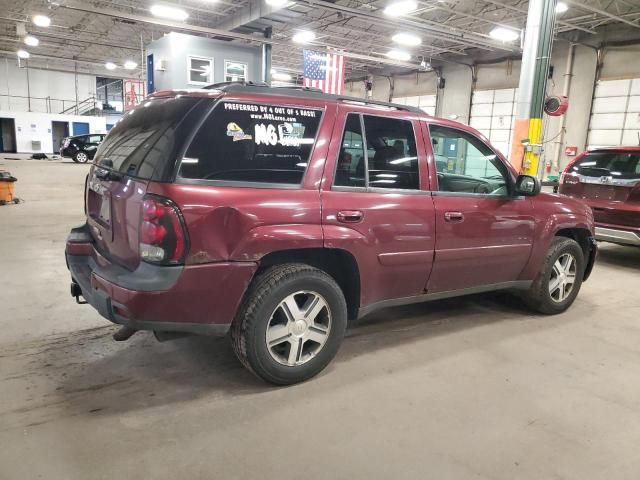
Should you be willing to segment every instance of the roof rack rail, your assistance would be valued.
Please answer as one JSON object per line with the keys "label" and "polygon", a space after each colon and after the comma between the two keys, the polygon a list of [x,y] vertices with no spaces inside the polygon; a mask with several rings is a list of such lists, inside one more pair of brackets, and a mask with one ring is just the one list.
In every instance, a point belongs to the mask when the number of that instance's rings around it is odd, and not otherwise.
{"label": "roof rack rail", "polygon": [[284,85],[280,86],[273,87],[271,88],[284,89],[288,89],[301,91],[306,92],[321,93],[325,93],[320,89],[315,87],[311,87],[299,85],[292,85],[290,86]]}
{"label": "roof rack rail", "polygon": [[221,82],[208,85],[202,88],[207,89],[218,89],[230,86],[234,86],[237,85],[242,86],[265,87],[270,87],[267,83],[262,82],[244,81],[229,81],[227,82]]}
{"label": "roof rack rail", "polygon": [[417,107],[405,105],[397,104],[389,102],[356,98],[357,97],[342,96],[338,96],[337,99],[338,101],[346,103],[351,103],[367,105],[372,105],[381,106],[389,108],[394,108],[398,110],[411,112],[416,113],[424,114],[425,112]]}

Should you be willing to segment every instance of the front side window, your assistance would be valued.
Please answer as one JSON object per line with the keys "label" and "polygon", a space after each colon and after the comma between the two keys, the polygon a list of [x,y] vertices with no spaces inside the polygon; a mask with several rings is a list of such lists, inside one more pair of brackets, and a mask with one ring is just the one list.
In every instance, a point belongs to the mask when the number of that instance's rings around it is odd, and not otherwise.
{"label": "front side window", "polygon": [[465,193],[504,195],[508,195],[508,171],[506,167],[491,149],[476,137],[464,131],[437,125],[431,125],[429,127],[438,178],[439,191]]}
{"label": "front side window", "polygon": [[248,77],[248,64],[241,62],[231,61],[225,60],[225,82],[247,81]]}
{"label": "front side window", "polygon": [[213,83],[213,62],[211,58],[195,57],[191,56],[187,58],[188,64],[188,83],[192,84],[205,85]]}
{"label": "front side window", "polygon": [[182,178],[190,179],[296,185],[301,184],[314,145],[322,114],[322,110],[277,105],[224,102],[217,106],[205,121],[190,145],[181,163],[179,174]]}
{"label": "front side window", "polygon": [[349,114],[347,118],[336,170],[335,186],[363,187],[414,190],[418,190],[420,185],[415,136],[411,121],[392,118],[364,115],[362,119],[364,126],[364,137],[363,135],[360,114]]}

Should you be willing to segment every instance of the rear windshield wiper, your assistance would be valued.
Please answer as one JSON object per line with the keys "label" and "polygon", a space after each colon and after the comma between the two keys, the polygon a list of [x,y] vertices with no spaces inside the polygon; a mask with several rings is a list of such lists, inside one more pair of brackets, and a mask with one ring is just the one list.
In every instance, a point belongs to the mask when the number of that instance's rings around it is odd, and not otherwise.
{"label": "rear windshield wiper", "polygon": [[112,161],[108,160],[105,160],[96,166],[95,175],[98,179],[109,181],[120,181],[124,175],[112,169]]}

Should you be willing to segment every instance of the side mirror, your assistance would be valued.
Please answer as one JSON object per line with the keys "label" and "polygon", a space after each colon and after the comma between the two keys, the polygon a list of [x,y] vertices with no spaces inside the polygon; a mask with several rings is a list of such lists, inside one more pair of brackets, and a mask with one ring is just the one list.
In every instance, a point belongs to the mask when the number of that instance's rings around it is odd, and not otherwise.
{"label": "side mirror", "polygon": [[517,179],[516,184],[515,191],[516,195],[527,196],[534,196],[538,195],[541,191],[542,186],[540,180],[536,177],[525,175],[519,175]]}

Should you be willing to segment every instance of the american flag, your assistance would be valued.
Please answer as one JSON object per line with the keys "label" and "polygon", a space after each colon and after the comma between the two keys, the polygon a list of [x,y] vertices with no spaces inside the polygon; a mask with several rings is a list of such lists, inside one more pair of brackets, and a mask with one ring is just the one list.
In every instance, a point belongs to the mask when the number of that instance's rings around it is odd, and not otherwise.
{"label": "american flag", "polygon": [[318,88],[327,93],[340,95],[344,95],[344,87],[345,71],[344,56],[338,53],[330,52],[323,53],[308,50],[304,50],[304,86],[309,87]]}

